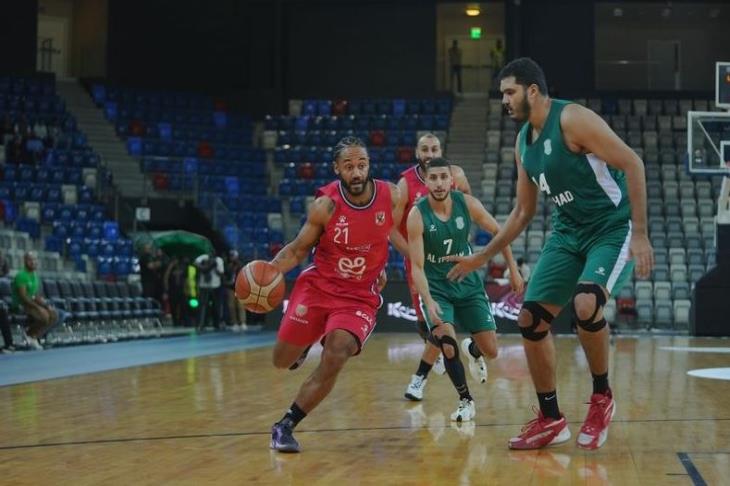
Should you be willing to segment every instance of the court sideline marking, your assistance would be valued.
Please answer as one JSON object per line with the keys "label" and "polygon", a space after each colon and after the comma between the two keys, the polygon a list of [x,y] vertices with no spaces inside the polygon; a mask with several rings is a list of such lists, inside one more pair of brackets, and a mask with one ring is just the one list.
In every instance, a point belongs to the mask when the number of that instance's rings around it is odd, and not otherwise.
{"label": "court sideline marking", "polygon": [[693,463],[687,452],[678,452],[677,455],[680,461],[684,467],[687,473],[695,486],[706,486],[707,484]]}

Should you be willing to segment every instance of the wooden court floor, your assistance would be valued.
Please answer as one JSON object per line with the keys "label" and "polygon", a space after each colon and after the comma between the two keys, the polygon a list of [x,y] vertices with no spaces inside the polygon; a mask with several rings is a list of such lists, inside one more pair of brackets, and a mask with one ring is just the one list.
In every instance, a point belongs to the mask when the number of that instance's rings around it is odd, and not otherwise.
{"label": "wooden court floor", "polygon": [[[730,484],[730,381],[687,376],[689,370],[730,366],[730,340],[671,337],[616,338],[613,343],[610,376],[618,408],[605,446],[595,453],[578,450],[573,441],[542,451],[512,452],[506,448],[507,441],[531,415],[530,406],[536,402],[518,337],[501,337],[500,357],[490,365],[487,385],[470,384],[477,403],[476,423],[458,427],[448,422],[457,397],[446,376],[430,376],[423,402],[416,404],[403,399],[404,389],[416,365],[422,346],[413,334],[375,334],[362,354],[349,363],[330,397],[300,424],[296,434],[304,452],[287,456],[269,451],[269,429],[288,406],[302,381],[319,359],[316,351],[298,372],[277,371],[270,364],[271,348],[266,348],[0,388],[0,484],[349,484],[439,485],[444,484],[576,484],[653,485]],[[575,437],[586,412],[591,385],[586,363],[576,339],[557,338],[559,361],[559,401]]]}

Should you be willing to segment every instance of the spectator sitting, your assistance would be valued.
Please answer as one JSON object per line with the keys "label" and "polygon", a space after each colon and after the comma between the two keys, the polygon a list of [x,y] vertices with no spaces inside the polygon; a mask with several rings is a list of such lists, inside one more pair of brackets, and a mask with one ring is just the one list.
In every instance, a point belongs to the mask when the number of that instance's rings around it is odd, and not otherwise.
{"label": "spectator sitting", "polygon": [[45,301],[40,295],[41,281],[36,272],[37,264],[37,258],[34,252],[26,252],[24,256],[25,268],[19,271],[12,282],[12,311],[17,312],[23,311],[28,317],[25,339],[29,347],[36,349],[43,349],[39,341],[52,327],[60,323],[65,317],[64,311],[58,312]]}

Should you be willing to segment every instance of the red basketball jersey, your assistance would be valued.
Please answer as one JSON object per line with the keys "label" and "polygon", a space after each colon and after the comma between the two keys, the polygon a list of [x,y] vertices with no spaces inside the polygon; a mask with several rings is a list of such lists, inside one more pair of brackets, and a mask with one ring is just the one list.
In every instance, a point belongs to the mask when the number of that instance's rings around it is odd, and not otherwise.
{"label": "red basketball jersey", "polygon": [[348,202],[339,180],[317,189],[316,197],[327,196],[335,203],[335,209],[315,249],[313,265],[303,271],[302,276],[309,275],[318,277],[314,285],[324,292],[339,297],[349,297],[366,300],[377,306],[380,300],[375,284],[388,259],[389,234],[393,225],[391,192],[387,182],[374,180],[374,190],[372,200],[367,204],[360,207]]}
{"label": "red basketball jersey", "polygon": [[428,189],[418,170],[419,165],[417,164],[402,172],[401,175],[406,181],[408,192],[408,199],[405,206],[402,219],[400,225],[399,230],[406,240],[408,239],[407,228],[407,218],[410,211],[416,201],[422,197],[428,195]]}

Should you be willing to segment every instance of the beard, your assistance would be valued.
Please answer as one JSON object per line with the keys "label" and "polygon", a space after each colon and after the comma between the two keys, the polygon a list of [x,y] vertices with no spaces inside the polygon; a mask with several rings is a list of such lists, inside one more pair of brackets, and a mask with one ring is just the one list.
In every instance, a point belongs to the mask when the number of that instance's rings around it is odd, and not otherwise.
{"label": "beard", "polygon": [[520,121],[525,121],[529,119],[531,112],[531,107],[526,97],[524,97],[519,107],[519,111],[515,114],[515,118]]}
{"label": "beard", "polygon": [[438,202],[442,202],[448,198],[450,191],[446,190],[443,193],[443,195],[439,197],[434,191],[429,191],[429,193],[434,200]]}
{"label": "beard", "polygon": [[417,158],[417,161],[420,168],[423,174],[425,175],[430,159],[423,160],[419,158]]}
{"label": "beard", "polygon": [[[356,197],[362,195],[365,191],[367,187],[368,181],[369,183],[372,179],[369,173],[367,177],[359,181],[349,183],[343,179],[341,175],[338,175],[338,178],[345,189],[349,195]],[[353,189],[353,185],[357,185],[360,187],[357,190]]]}

